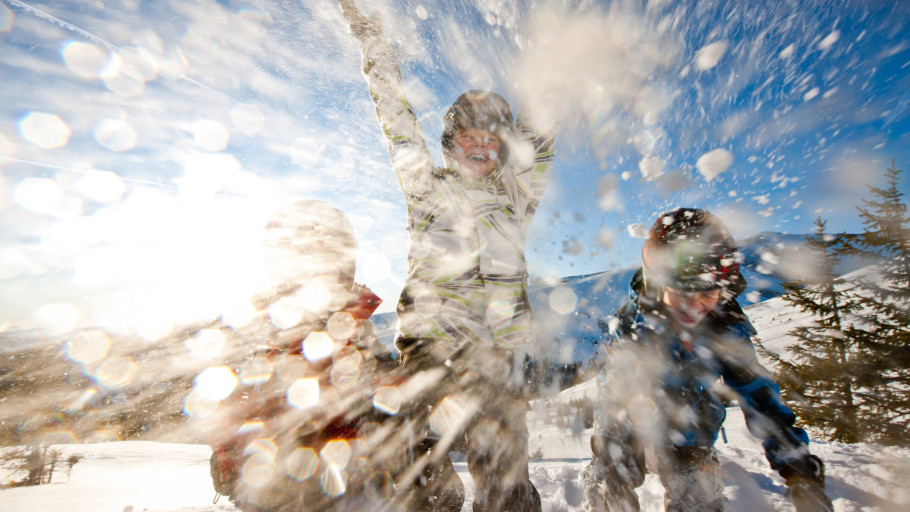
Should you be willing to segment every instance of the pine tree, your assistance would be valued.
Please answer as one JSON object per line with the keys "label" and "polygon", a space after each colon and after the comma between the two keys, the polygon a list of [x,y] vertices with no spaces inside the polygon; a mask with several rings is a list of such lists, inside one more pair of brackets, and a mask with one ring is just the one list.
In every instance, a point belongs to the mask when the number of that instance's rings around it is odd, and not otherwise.
{"label": "pine tree", "polygon": [[848,317],[857,307],[848,283],[836,275],[834,270],[840,259],[838,248],[843,238],[825,233],[826,222],[818,217],[814,234],[806,236],[807,245],[817,264],[817,275],[781,284],[785,290],[783,300],[801,311],[811,313],[814,318],[810,324],[797,327],[788,333],[798,341],[788,347],[790,358],[772,357],[781,369],[784,398],[790,401],[799,418],[804,422],[820,430],[831,440],[853,443],[862,441],[863,406],[861,380],[867,360],[847,333],[850,329]]}
{"label": "pine tree", "polygon": [[860,217],[865,227],[864,231],[853,244],[854,251],[879,259],[879,276],[875,279],[856,279],[853,284],[860,289],[860,305],[868,338],[864,342],[877,347],[881,354],[877,373],[882,381],[878,391],[875,413],[878,421],[870,427],[876,440],[887,444],[910,445],[910,436],[906,435],[910,427],[910,238],[908,232],[910,221],[903,195],[898,188],[902,171],[897,169],[892,159],[892,166],[886,170],[886,186],[882,188],[868,186],[873,199],[863,200],[864,206],[859,208]]}

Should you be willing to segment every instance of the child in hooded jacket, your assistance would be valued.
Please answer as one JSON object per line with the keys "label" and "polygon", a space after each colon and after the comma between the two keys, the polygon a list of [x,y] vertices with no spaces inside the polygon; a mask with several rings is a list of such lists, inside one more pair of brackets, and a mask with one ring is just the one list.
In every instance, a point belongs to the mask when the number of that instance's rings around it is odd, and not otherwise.
{"label": "child in hooded jacket", "polygon": [[524,365],[533,345],[525,247],[528,228],[548,182],[553,163],[555,128],[539,132],[520,119],[516,124],[509,105],[499,94],[474,89],[459,96],[445,115],[442,143],[445,167],[434,166],[414,112],[406,97],[394,48],[384,38],[378,16],[365,17],[351,0],[338,0],[362,53],[362,68],[389,150],[393,168],[407,204],[410,241],[407,278],[397,308],[399,321],[396,345],[410,382],[422,388],[408,404],[405,446],[413,461],[410,470],[396,478],[408,510],[461,510],[465,493],[448,457],[449,447],[464,449],[476,489],[473,510],[540,511],[540,498],[529,477],[525,415],[527,408]]}
{"label": "child in hooded jacket", "polygon": [[632,279],[629,301],[616,313],[619,323],[608,351],[606,368],[601,372],[595,434],[591,440],[592,460],[583,473],[585,485],[585,510],[591,512],[639,510],[636,488],[643,483],[646,471],[645,448],[651,446],[656,457],[656,469],[664,486],[666,510],[675,512],[720,511],[724,508],[723,486],[714,445],[726,416],[725,402],[738,399],[750,432],[762,441],[768,463],[784,478],[798,512],[831,512],[832,503],[825,493],[824,464],[809,452],[807,432],[795,426],[795,414],[780,401],[779,389],[757,358],[750,338],[757,333],[736,300],[747,284],[739,270],[740,253],[723,223],[706,210],[681,208],[660,214],[649,233],[642,252],[642,267]]}

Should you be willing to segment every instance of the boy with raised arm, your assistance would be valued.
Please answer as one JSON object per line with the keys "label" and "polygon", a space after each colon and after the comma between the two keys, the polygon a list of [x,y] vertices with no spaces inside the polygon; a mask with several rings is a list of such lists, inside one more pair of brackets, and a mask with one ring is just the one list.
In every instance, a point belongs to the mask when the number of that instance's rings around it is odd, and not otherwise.
{"label": "boy with raised arm", "polygon": [[391,160],[407,205],[410,237],[409,272],[397,309],[399,324],[396,342],[406,372],[423,388],[409,411],[414,434],[412,470],[400,476],[399,485],[411,510],[460,510],[464,491],[447,455],[449,446],[465,441],[469,468],[475,484],[474,510],[540,511],[540,499],[528,473],[525,381],[523,367],[532,345],[525,250],[527,229],[550,177],[556,129],[540,134],[524,123],[515,123],[508,103],[496,93],[473,90],[460,95],[445,115],[442,145],[446,165],[435,168],[415,115],[404,95],[395,49],[383,38],[380,19],[363,15],[351,0],[338,0],[362,53],[363,70],[381,127],[388,141]]}

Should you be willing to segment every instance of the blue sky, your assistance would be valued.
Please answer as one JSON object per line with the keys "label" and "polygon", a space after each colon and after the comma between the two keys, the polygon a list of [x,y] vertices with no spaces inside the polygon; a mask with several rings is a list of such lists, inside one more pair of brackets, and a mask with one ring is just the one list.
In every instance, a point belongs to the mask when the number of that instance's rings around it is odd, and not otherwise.
{"label": "blue sky", "polygon": [[[101,3],[0,0],[0,68],[4,81],[0,115],[0,251],[0,328],[38,327],[56,335],[84,325],[131,331],[152,339],[178,323],[217,315],[256,289],[256,241],[267,218],[279,205],[301,197],[324,198],[347,212],[354,222],[361,248],[358,276],[393,308],[405,274],[407,243],[404,206],[359,68],[359,54],[334,2],[109,1]],[[766,230],[807,233],[817,215],[828,219],[831,231],[859,231],[855,207],[894,159],[905,170],[910,162],[910,40],[907,2],[860,1],[676,2],[383,1],[358,2],[364,11],[380,13],[385,33],[398,47],[407,90],[438,163],[442,114],[460,92],[476,87],[498,90],[518,109],[561,120],[553,179],[532,226],[527,249],[532,277],[540,279],[597,272],[635,263],[641,241],[630,235],[666,208],[695,205],[717,211],[739,237]]]}

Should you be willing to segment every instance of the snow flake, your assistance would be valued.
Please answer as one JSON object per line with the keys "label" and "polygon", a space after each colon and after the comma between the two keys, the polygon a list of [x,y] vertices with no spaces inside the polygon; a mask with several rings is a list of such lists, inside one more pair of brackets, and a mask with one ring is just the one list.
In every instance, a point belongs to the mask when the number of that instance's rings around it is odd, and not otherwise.
{"label": "snow flake", "polygon": [[818,43],[818,48],[823,51],[830,49],[840,38],[840,30],[834,30]]}
{"label": "snow flake", "polygon": [[709,181],[725,171],[733,164],[733,155],[728,150],[720,148],[709,152],[701,156],[696,163],[696,167],[703,177]]}
{"label": "snow flake", "polygon": [[719,61],[724,55],[728,48],[728,42],[725,40],[721,40],[709,44],[703,47],[696,52],[695,63],[696,67],[700,70],[705,70],[710,69],[717,65]]}
{"label": "snow flake", "polygon": [[648,237],[649,228],[645,224],[641,223],[634,223],[627,226],[628,233],[631,237],[644,239]]}

